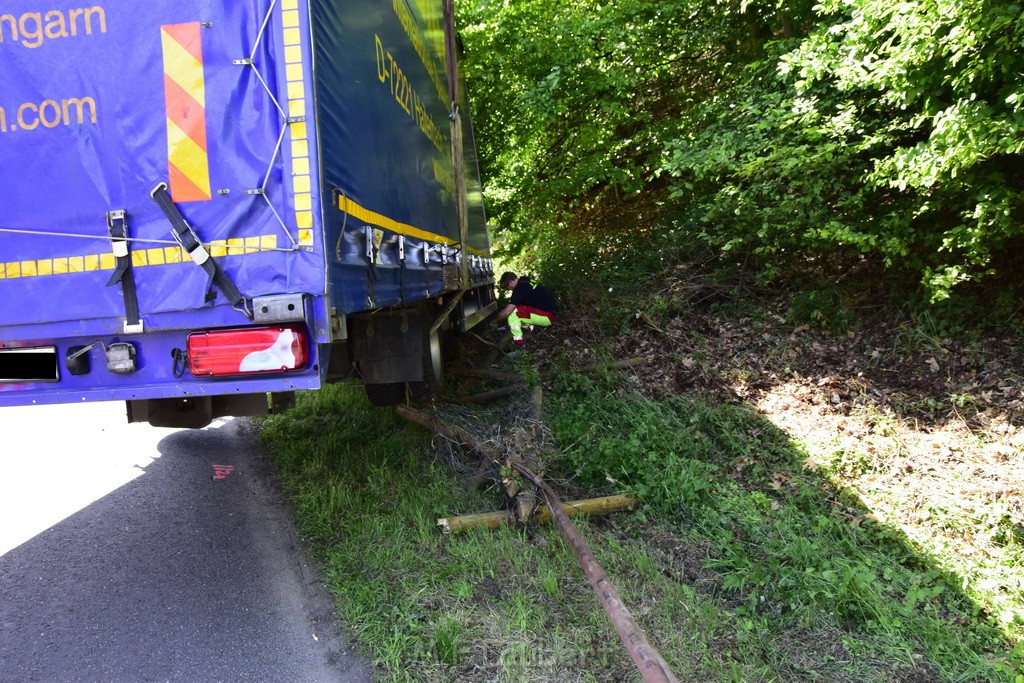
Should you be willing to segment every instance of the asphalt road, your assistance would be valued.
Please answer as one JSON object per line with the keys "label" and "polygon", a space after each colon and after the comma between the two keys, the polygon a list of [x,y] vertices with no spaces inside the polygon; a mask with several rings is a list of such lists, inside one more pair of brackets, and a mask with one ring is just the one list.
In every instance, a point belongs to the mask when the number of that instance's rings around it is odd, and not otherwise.
{"label": "asphalt road", "polygon": [[332,620],[331,600],[300,551],[286,510],[269,478],[269,467],[247,420],[220,420],[204,430],[172,430],[125,424],[123,403],[0,408],[0,657],[0,681],[227,681],[350,682],[370,680],[369,667],[355,656]]}

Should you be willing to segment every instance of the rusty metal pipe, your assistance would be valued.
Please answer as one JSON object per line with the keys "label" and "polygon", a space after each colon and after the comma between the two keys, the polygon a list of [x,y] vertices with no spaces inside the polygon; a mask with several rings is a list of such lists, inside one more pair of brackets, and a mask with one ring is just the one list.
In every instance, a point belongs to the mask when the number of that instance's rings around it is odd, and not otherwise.
{"label": "rusty metal pipe", "polygon": [[679,683],[677,679],[659,653],[650,643],[627,609],[617,590],[596,558],[563,509],[558,497],[543,480],[524,466],[516,462],[510,462],[511,466],[536,487],[546,501],[554,520],[572,547],[582,568],[615,628],[646,683]]}

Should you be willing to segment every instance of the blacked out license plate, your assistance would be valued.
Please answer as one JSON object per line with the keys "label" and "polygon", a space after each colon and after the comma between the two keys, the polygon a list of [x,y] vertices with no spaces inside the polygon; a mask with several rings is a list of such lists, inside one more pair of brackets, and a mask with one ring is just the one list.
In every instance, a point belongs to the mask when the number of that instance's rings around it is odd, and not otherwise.
{"label": "blacked out license plate", "polygon": [[7,382],[55,381],[59,379],[56,347],[45,347],[0,349],[0,382]]}

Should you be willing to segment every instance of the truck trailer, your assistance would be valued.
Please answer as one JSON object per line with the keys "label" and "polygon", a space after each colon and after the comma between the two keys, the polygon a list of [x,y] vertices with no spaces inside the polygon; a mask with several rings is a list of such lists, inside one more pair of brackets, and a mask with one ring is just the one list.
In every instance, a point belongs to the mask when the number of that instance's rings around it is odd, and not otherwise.
{"label": "truck trailer", "polygon": [[128,419],[161,426],[201,427],[217,416],[265,414],[289,405],[296,392],[344,379],[361,379],[373,404],[388,405],[431,393],[441,379],[443,338],[470,329],[494,310],[493,267],[464,85],[458,73],[451,0],[156,0],[148,1],[5,0],[0,11],[0,365],[0,406],[126,400]]}

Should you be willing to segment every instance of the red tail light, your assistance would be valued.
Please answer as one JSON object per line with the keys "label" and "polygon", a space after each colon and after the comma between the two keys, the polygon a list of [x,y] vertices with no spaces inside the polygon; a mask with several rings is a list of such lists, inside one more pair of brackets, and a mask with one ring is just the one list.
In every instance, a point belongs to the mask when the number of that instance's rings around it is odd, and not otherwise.
{"label": "red tail light", "polygon": [[298,328],[287,327],[283,328],[255,328],[198,332],[191,333],[186,341],[190,372],[196,376],[216,376],[258,373],[272,373],[302,370],[309,361],[307,333]]}

